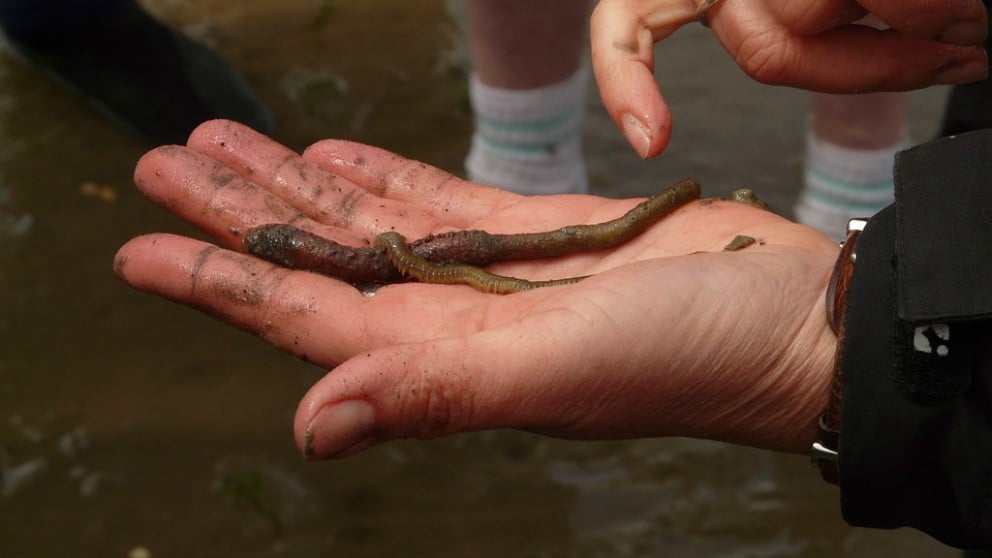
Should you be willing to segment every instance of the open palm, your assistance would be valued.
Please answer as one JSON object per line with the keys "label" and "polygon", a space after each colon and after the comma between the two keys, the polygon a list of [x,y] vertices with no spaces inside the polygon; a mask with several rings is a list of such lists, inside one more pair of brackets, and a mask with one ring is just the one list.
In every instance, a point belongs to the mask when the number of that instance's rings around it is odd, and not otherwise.
{"label": "open palm", "polygon": [[[482,229],[499,233],[544,231],[570,224],[603,222],[623,214],[639,201],[582,196],[527,197],[465,182],[439,170],[366,145],[328,140],[312,146],[301,156],[238,124],[218,120],[199,127],[185,147],[164,147],[148,153],[137,166],[136,183],[150,198],[207,231],[218,245],[173,235],[155,234],[135,238],[119,251],[115,263],[118,274],[131,285],[204,310],[331,371],[303,398],[295,419],[298,444],[311,456],[344,456],[393,437],[430,437],[468,430],[511,427],[578,439],[670,435],[706,437],[800,452],[812,438],[816,418],[825,403],[835,340],[823,317],[823,292],[837,248],[822,235],[762,210],[730,202],[704,200],[691,203],[619,248],[554,259],[499,264],[494,271],[531,280],[593,274],[581,283],[502,296],[480,293],[468,287],[408,283],[384,286],[369,297],[341,280],[283,268],[242,253],[241,241],[248,228],[267,223],[289,223],[343,244],[364,245],[378,233],[395,229],[411,239],[447,230]],[[721,250],[738,233],[755,237],[759,242],[736,253]]]}

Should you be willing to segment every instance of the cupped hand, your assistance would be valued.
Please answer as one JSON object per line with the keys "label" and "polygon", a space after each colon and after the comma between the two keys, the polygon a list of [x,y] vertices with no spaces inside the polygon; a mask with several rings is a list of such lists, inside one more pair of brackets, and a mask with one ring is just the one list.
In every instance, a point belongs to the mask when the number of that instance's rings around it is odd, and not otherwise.
{"label": "cupped hand", "polygon": [[[831,93],[909,90],[936,84],[955,84],[983,79],[987,72],[986,54],[981,45],[986,33],[987,15],[981,0],[857,0],[719,0],[708,13],[708,24],[725,49],[749,76],[760,82]],[[653,75],[653,46],[687,23],[696,22],[696,0],[600,0],[592,17],[591,33],[593,67],[606,108],[639,155],[646,158],[662,152],[671,137],[672,117]],[[890,27],[887,31],[853,23],[870,13]]]}
{"label": "cupped hand", "polygon": [[[468,287],[407,283],[383,286],[370,296],[335,278],[282,268],[243,253],[242,237],[249,228],[266,223],[290,223],[344,244],[365,245],[379,232],[397,230],[411,239],[452,229],[484,229],[493,232],[534,232],[579,223],[598,223],[621,215],[639,201],[582,196],[526,197],[466,182],[437,169],[373,147],[332,139],[312,145],[302,156],[238,124],[214,120],[195,130],[186,147],[162,147],[147,154],[136,167],[136,183],[148,197],[205,230],[217,244],[164,233],[134,238],[117,253],[115,270],[126,283],[205,311],[331,371],[314,385],[298,407],[295,426],[297,444],[311,457],[345,456],[394,437],[431,437],[465,431],[510,427],[570,438],[618,438],[673,435],[712,438],[784,450],[802,451],[814,437],[816,419],[826,401],[835,340],[824,319],[823,294],[837,247],[820,234],[763,210],[709,198],[686,205],[629,243],[614,249],[548,260],[499,264],[497,272],[530,279],[593,274],[579,283],[506,295],[483,294]],[[738,233],[754,237],[758,242],[738,252],[721,250]]]}

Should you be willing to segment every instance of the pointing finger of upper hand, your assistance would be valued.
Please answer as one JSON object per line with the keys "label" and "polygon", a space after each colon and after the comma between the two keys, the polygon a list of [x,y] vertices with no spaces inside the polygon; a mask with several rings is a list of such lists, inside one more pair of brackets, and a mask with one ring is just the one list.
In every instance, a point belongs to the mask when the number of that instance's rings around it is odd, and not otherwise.
{"label": "pointing finger of upper hand", "polygon": [[683,25],[696,20],[695,4],[690,0],[653,0],[646,2],[631,0],[603,0],[597,5],[591,20],[591,43],[593,67],[605,107],[630,143],[641,157],[646,158],[658,154],[666,147],[671,135],[671,116],[653,75],[653,45]]}

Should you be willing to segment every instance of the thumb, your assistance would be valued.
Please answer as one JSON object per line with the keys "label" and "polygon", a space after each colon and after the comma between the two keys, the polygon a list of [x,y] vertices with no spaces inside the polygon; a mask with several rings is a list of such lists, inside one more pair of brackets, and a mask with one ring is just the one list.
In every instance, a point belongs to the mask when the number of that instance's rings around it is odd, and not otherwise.
{"label": "thumb", "polygon": [[327,374],[304,397],[297,410],[294,428],[298,446],[308,458],[344,457],[391,439],[409,437],[427,439],[455,433],[506,427],[542,430],[566,416],[554,410],[553,387],[580,356],[553,350],[558,345],[546,336],[525,334],[524,328],[510,326],[461,337],[389,346],[354,357]]}
{"label": "thumb", "polygon": [[683,25],[696,20],[695,4],[690,0],[602,0],[596,7],[591,20],[590,35],[593,67],[604,105],[631,145],[642,158],[648,158],[658,154],[666,147],[671,136],[671,115],[653,75],[653,46]]}

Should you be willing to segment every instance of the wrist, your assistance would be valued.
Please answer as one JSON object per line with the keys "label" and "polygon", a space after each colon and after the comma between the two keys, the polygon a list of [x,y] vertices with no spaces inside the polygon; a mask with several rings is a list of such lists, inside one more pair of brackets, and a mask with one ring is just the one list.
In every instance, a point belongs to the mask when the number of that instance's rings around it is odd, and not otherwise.
{"label": "wrist", "polygon": [[804,312],[801,325],[775,366],[762,374],[764,378],[775,379],[771,390],[766,383],[751,401],[753,412],[745,422],[753,429],[737,442],[773,450],[808,455],[810,447],[816,437],[818,419],[822,413],[829,395],[837,346],[837,338],[824,317],[826,313],[825,296],[832,262],[836,261],[837,247],[833,244],[834,249],[817,250],[815,269],[809,267],[803,275],[811,278],[809,297],[811,303]]}
{"label": "wrist", "polygon": [[[811,309],[810,320],[818,330],[813,339],[802,351],[802,358],[796,359],[797,365],[802,371],[798,375],[800,382],[793,390],[795,409],[791,425],[794,435],[787,450],[793,453],[809,455],[811,446],[817,439],[818,426],[819,420],[829,399],[834,372],[836,354],[839,348],[839,340],[823,318],[826,312],[824,302],[825,296],[820,295],[817,304]],[[820,291],[825,294],[826,286]]]}
{"label": "wrist", "polygon": [[824,408],[817,422],[817,436],[811,447],[811,460],[819,469],[822,477],[828,482],[838,484],[838,475],[839,441],[841,421],[841,400],[844,377],[843,372],[844,365],[841,353],[845,329],[845,319],[848,289],[857,257],[857,240],[868,221],[861,219],[851,219],[848,224],[846,239],[839,254],[826,290],[824,303],[826,320],[836,338],[835,354],[830,387]]}

